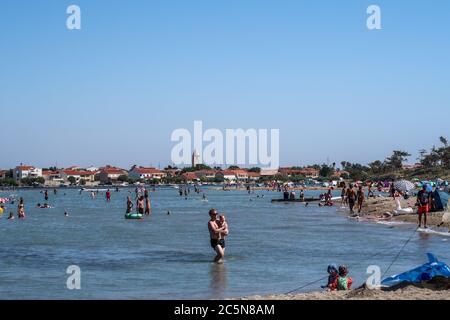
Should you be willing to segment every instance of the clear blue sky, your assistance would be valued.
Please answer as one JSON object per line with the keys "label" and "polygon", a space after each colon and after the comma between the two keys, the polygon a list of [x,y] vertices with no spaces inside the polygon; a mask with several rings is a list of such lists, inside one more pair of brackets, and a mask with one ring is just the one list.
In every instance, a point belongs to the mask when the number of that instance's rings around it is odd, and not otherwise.
{"label": "clear blue sky", "polygon": [[[206,128],[279,128],[281,165],[305,164],[342,161],[363,162],[385,158],[394,149],[408,150],[416,156],[417,150],[437,144],[440,135],[450,136],[449,122],[450,98],[450,1],[392,1],[211,0],[109,1],[97,0],[49,1],[6,0],[0,6],[0,81],[1,147],[0,168],[12,167],[21,162],[39,166],[102,165],[107,163],[127,167],[133,164],[154,165],[170,163],[171,133],[176,128],[192,128],[194,120],[203,120]],[[82,31],[66,30],[66,7],[71,4],[80,5],[82,12]],[[382,9],[382,30],[369,31],[366,27],[366,7],[377,3]]]}

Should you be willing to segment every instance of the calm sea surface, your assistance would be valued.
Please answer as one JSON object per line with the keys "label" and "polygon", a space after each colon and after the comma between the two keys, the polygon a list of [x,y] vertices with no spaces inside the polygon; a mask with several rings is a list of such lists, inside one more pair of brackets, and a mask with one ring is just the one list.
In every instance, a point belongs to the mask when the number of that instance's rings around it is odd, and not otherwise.
{"label": "calm sea surface", "polygon": [[[8,192],[0,192],[0,197],[21,196],[25,198],[27,220],[7,221],[7,213],[13,209],[16,213],[16,206],[9,205],[0,220],[0,299],[213,299],[277,293],[284,293],[325,276],[327,265],[333,263],[348,265],[352,276],[358,285],[364,283],[368,265],[379,265],[384,271],[413,232],[414,225],[393,226],[359,223],[349,220],[335,208],[320,208],[316,205],[306,208],[301,204],[272,204],[269,199],[282,197],[280,193],[263,191],[250,195],[242,191],[224,191],[206,190],[210,203],[201,202],[201,195],[191,194],[188,200],[179,197],[176,189],[159,189],[151,194],[154,215],[142,221],[124,220],[126,196],[132,195],[128,189],[112,193],[112,201],[108,204],[101,193],[97,199],[92,200],[89,193],[75,190],[61,190],[55,197],[51,191],[49,202],[54,209],[37,209],[35,204],[45,202],[39,190]],[[399,273],[426,262],[426,252],[433,252],[443,261],[450,262],[450,237],[416,234],[388,274]],[[207,225],[209,219],[208,211],[212,206],[227,215],[231,232],[227,242],[227,258],[224,266],[211,263],[215,253],[210,247]],[[66,268],[74,264],[81,268],[81,290],[68,290]],[[301,290],[308,291],[320,289],[320,283]],[[64,209],[71,213],[69,218],[64,217]],[[306,196],[318,196],[313,191]]]}

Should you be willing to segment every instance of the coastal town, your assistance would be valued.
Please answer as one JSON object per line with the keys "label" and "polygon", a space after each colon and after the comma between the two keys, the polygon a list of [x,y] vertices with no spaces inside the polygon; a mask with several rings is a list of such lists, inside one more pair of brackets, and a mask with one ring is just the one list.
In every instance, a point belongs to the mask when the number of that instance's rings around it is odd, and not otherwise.
{"label": "coastal town", "polygon": [[[0,169],[0,187],[45,187],[52,188],[76,186],[94,187],[102,185],[121,186],[148,184],[158,185],[165,184],[221,184],[232,185],[255,184],[264,184],[268,182],[275,181],[306,186],[321,187],[338,186],[340,182],[348,180],[359,181],[359,175],[340,168],[336,168],[336,164],[329,165],[325,164],[301,167],[300,166],[284,167],[278,169],[242,168],[233,165],[228,168],[212,167],[197,162],[194,152],[192,159],[192,166],[183,168],[169,166],[163,169],[159,168],[133,165],[130,169],[109,165],[99,167],[93,166],[88,167],[72,166],[65,168],[59,168],[55,167],[43,168],[22,163],[11,169]],[[400,163],[399,171],[407,175],[422,169],[423,165],[419,163],[411,164]],[[343,166],[355,167],[353,164],[343,162]]]}

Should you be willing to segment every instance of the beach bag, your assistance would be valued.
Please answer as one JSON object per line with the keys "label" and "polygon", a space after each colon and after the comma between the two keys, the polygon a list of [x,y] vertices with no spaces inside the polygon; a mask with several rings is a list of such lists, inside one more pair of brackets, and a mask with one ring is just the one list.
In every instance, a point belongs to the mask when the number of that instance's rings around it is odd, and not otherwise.
{"label": "beach bag", "polygon": [[347,277],[338,277],[337,286],[337,290],[340,291],[344,291],[348,290],[349,282]]}

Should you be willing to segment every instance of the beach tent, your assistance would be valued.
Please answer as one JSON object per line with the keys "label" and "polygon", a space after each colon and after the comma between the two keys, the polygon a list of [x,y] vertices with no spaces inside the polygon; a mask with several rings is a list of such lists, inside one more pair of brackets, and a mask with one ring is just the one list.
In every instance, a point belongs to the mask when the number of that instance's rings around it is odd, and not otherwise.
{"label": "beach tent", "polygon": [[446,210],[448,208],[449,194],[445,192],[436,190],[433,194],[433,196],[435,200],[435,209],[438,211]]}
{"label": "beach tent", "polygon": [[409,271],[402,274],[393,276],[382,281],[382,286],[392,287],[401,283],[420,283],[423,281],[429,281],[436,277],[441,277],[450,278],[450,267],[443,262],[439,262],[437,258],[432,253],[427,253],[429,262],[421,266]]}

